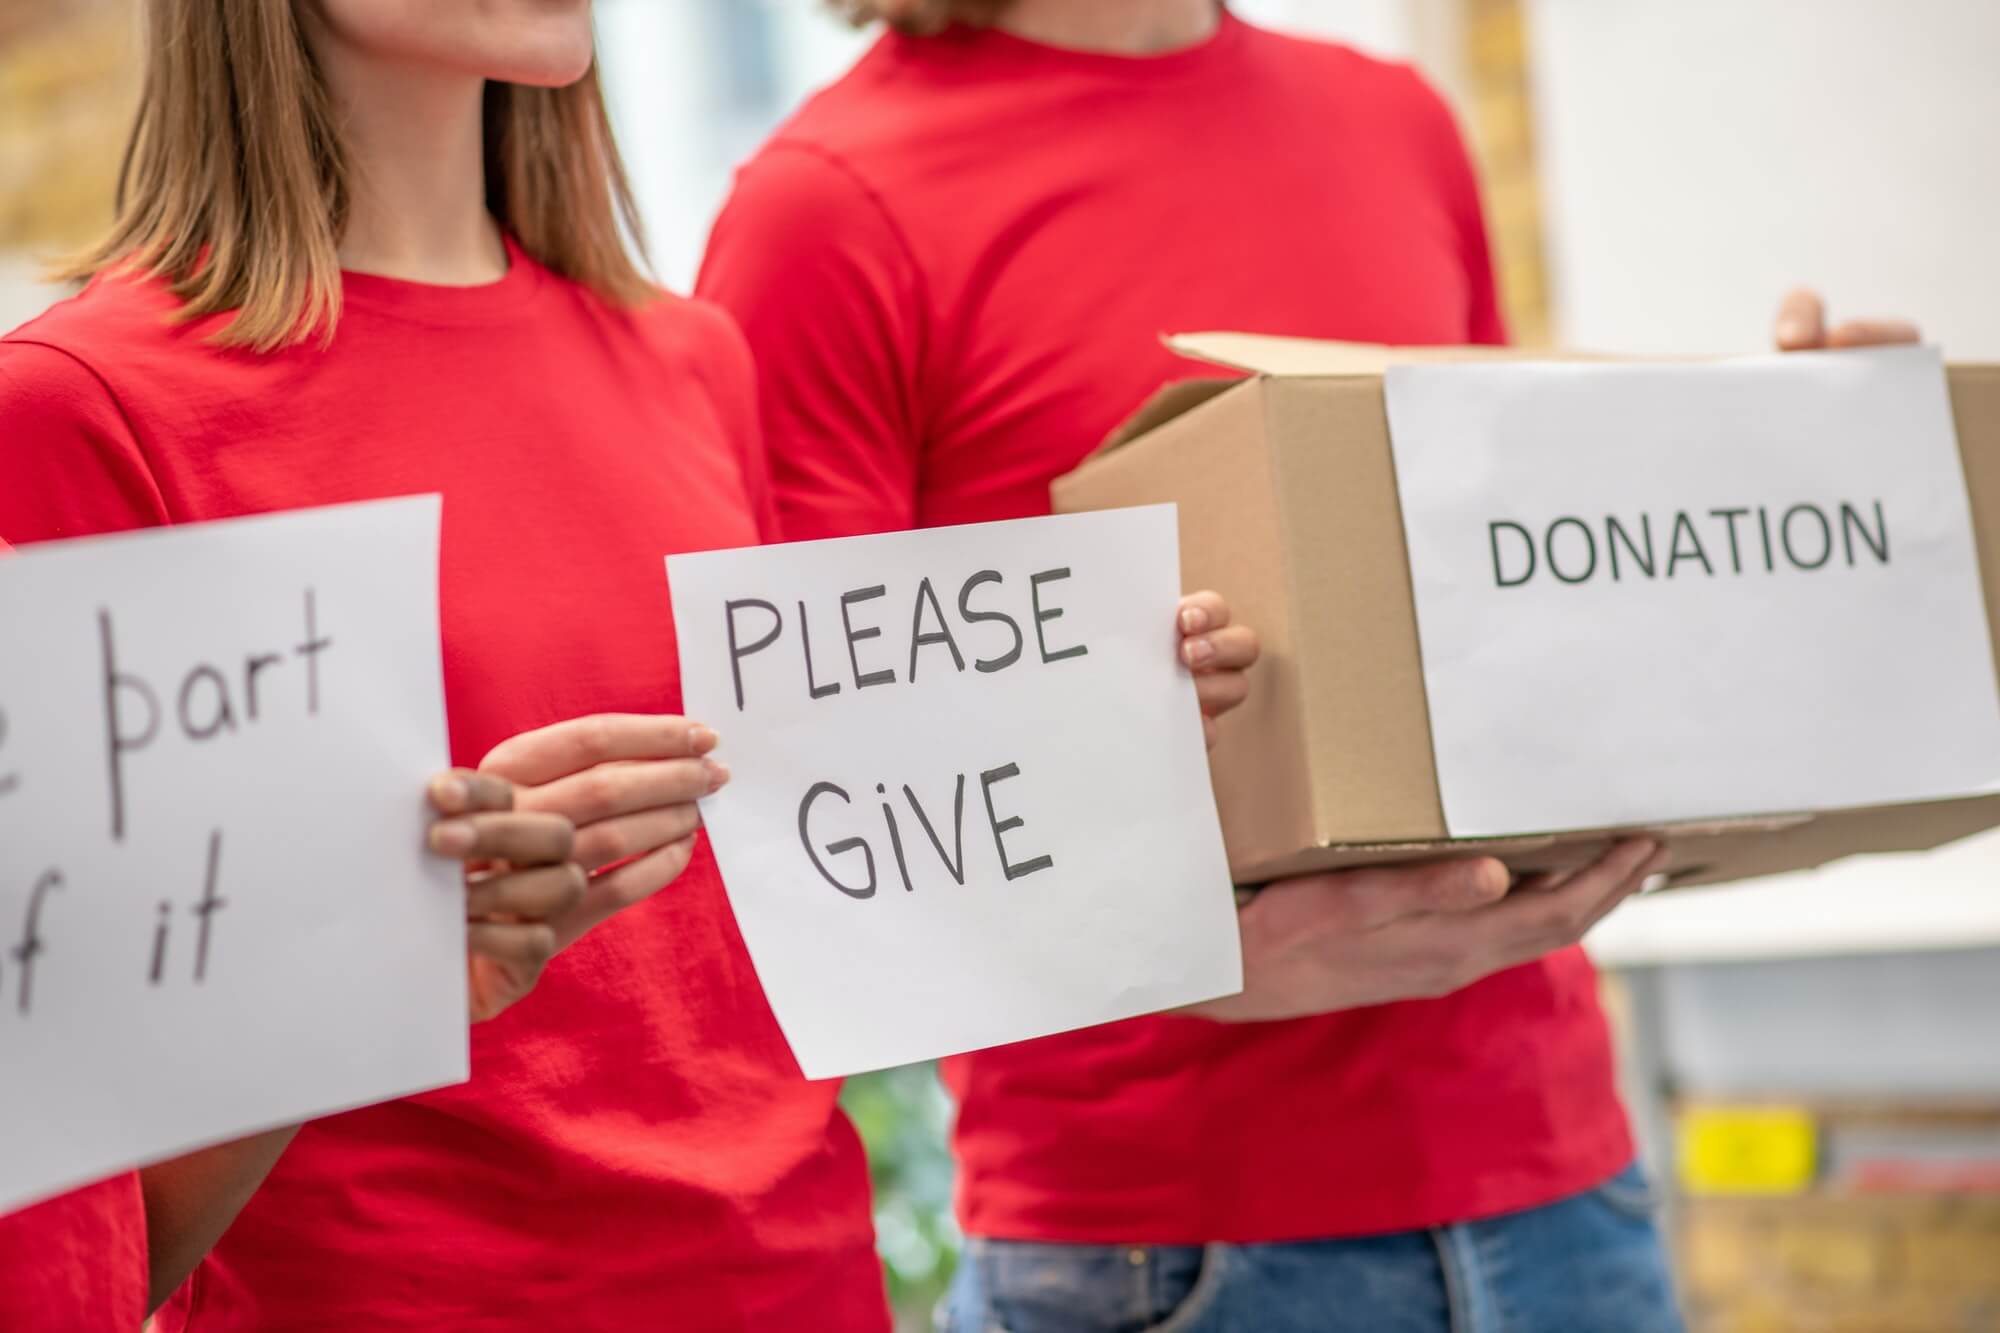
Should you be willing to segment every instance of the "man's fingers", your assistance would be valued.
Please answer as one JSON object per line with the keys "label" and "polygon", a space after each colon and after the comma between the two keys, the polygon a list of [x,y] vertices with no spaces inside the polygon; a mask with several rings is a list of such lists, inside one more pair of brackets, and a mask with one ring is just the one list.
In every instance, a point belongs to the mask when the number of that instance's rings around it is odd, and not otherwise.
{"label": "man's fingers", "polygon": [[1663,846],[1612,892],[1605,896],[1587,918],[1582,934],[1586,935],[1606,916],[1630,898],[1644,891],[1650,883],[1670,862],[1670,853]]}
{"label": "man's fingers", "polygon": [[1186,638],[1181,642],[1182,661],[1194,672],[1243,671],[1256,663],[1260,652],[1259,640],[1254,630],[1247,626],[1231,625],[1212,632]]}
{"label": "man's fingers", "polygon": [[573,861],[526,870],[498,872],[471,880],[467,886],[467,916],[474,921],[500,918],[515,922],[545,922],[573,911],[583,900],[589,882],[582,866]]}
{"label": "man's fingers", "polygon": [[1224,627],[1230,623],[1231,613],[1226,601],[1216,592],[1204,590],[1186,595],[1179,604],[1177,623],[1183,636],[1193,636]]}
{"label": "man's fingers", "polygon": [[1921,331],[1912,321],[1898,319],[1863,319],[1846,321],[1828,330],[1824,303],[1814,291],[1802,288],[1790,292],[1781,303],[1774,331],[1775,340],[1780,350],[1791,351],[1824,348],[1850,348],[1917,343],[1921,340]]}
{"label": "man's fingers", "polygon": [[553,865],[571,860],[575,831],[570,821],[555,814],[524,812],[483,812],[441,820],[430,827],[429,844],[433,852],[459,861],[505,861],[517,866]]}
{"label": "man's fingers", "polygon": [[1595,922],[1638,888],[1664,854],[1654,840],[1641,838],[1619,841],[1589,867],[1575,873],[1557,887],[1530,894],[1517,893],[1485,910],[1483,925],[1500,926],[1507,940],[1505,949],[1509,963],[1524,962],[1576,942]]}
{"label": "man's fingers", "polygon": [[693,802],[718,790],[730,779],[727,766],[712,758],[600,764],[580,773],[522,791],[518,797],[521,808],[562,814],[580,828],[605,820],[667,806]]}
{"label": "man's fingers", "polygon": [[1824,304],[1816,292],[1805,288],[1797,288],[1788,293],[1781,302],[1774,327],[1774,339],[1779,350],[1790,351],[1814,349],[1825,345],[1825,319]]}
{"label": "man's fingers", "polygon": [[492,1019],[530,992],[559,947],[555,931],[545,924],[471,923],[467,931],[470,1018],[476,1022]]}
{"label": "man's fingers", "polygon": [[1492,858],[1472,858],[1416,865],[1361,869],[1349,872],[1350,888],[1368,928],[1374,928],[1412,916],[1473,911],[1499,902],[1508,893],[1509,875],[1504,863]]}
{"label": "man's fingers", "polygon": [[525,785],[542,785],[607,762],[702,757],[716,747],[717,735],[708,728],[679,716],[618,715],[606,714],[574,719],[516,736],[495,747],[480,764],[480,769]]}
{"label": "man's fingers", "polygon": [[1885,345],[1913,344],[1921,341],[1921,331],[1914,322],[1896,319],[1864,319],[1844,322],[1832,329],[1826,340],[1828,346],[1835,348],[1850,348]]}
{"label": "man's fingers", "polygon": [[691,803],[669,806],[593,823],[578,829],[573,856],[584,869],[592,871],[645,854],[690,837],[700,825],[700,809]]}
{"label": "man's fingers", "polygon": [[453,769],[432,779],[428,792],[431,803],[439,813],[447,816],[483,811],[505,811],[513,808],[514,786],[504,778],[465,769]]}

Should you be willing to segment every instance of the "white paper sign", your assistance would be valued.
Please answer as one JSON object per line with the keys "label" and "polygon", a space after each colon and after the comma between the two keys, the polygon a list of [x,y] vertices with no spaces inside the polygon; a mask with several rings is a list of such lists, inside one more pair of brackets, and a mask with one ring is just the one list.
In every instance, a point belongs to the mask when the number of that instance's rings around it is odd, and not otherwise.
{"label": "white paper sign", "polygon": [[1991,790],[2000,778],[2000,704],[1965,490],[1941,364],[1934,350],[1774,356],[1703,365],[1501,365],[1397,368],[1388,373],[1387,398],[1445,815],[1454,836],[1479,836],[1913,801]]}
{"label": "white paper sign", "polygon": [[440,501],[436,495],[31,548],[0,559],[0,1101],[0,1211],[116,1171],[245,1133],[465,1078],[464,896],[452,866],[424,853],[426,779],[448,763],[436,614]]}
{"label": "white paper sign", "polygon": [[1209,781],[1193,681],[1177,660],[1178,551],[1175,510],[1158,507],[673,557],[668,562],[688,714],[714,726],[734,779],[702,809],[740,927],[779,1022],[808,1077],[835,1077],[1019,1040],[1232,994],[1241,986],[1236,914]]}

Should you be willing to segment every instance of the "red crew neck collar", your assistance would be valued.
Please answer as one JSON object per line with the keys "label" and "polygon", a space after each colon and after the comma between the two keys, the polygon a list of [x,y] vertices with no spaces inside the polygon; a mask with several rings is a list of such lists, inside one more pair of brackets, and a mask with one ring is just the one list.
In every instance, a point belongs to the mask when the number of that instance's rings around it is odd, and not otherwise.
{"label": "red crew neck collar", "polygon": [[493,282],[464,286],[425,283],[367,273],[342,270],[343,301],[346,305],[395,316],[441,320],[484,319],[529,299],[540,285],[542,269],[509,233],[502,233],[508,261],[507,272]]}
{"label": "red crew neck collar", "polygon": [[1132,55],[1059,46],[1026,38],[997,27],[957,26],[935,37],[918,37],[891,33],[891,38],[904,53],[917,56],[950,54],[962,57],[1005,58],[1043,68],[1062,68],[1113,76],[1154,78],[1163,75],[1203,69],[1228,56],[1242,41],[1249,27],[1224,4],[1216,30],[1196,44],[1148,55]]}

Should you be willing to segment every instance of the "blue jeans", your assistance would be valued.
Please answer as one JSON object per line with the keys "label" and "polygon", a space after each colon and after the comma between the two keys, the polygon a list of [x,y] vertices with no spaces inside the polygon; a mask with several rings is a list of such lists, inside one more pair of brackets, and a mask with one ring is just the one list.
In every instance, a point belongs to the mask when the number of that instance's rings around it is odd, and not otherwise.
{"label": "blue jeans", "polygon": [[1636,1165],[1595,1190],[1535,1210],[1429,1230],[1349,1240],[1189,1247],[1103,1246],[972,1240],[940,1320],[942,1333],[1682,1333],[1669,1271],[1655,1221],[1658,1199]]}

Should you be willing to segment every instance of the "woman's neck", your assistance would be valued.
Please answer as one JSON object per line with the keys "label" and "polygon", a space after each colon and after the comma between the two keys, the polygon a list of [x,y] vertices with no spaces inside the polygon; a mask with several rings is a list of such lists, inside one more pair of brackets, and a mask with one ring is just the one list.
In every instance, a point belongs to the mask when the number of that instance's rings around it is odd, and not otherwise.
{"label": "woman's neck", "polygon": [[999,18],[998,27],[1019,37],[1052,46],[1114,55],[1149,56],[1197,45],[1216,33],[1222,14],[1219,0],[1091,0],[1091,4],[1068,0],[1013,0]]}
{"label": "woman's neck", "polygon": [[507,271],[508,257],[500,229],[486,208],[483,108],[484,81],[474,76],[416,69],[377,58],[344,44],[319,29],[314,49],[332,96],[348,170],[350,205],[338,252],[343,269],[436,285],[469,286],[496,281]]}

